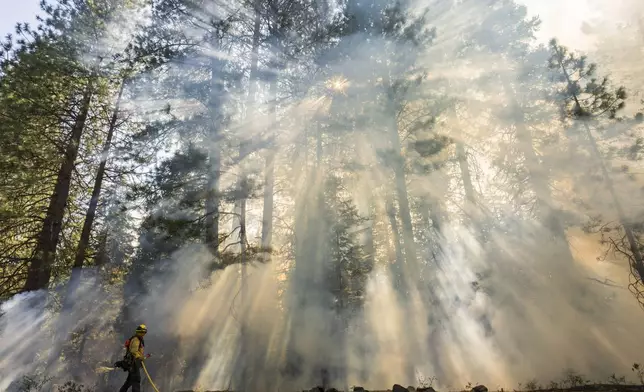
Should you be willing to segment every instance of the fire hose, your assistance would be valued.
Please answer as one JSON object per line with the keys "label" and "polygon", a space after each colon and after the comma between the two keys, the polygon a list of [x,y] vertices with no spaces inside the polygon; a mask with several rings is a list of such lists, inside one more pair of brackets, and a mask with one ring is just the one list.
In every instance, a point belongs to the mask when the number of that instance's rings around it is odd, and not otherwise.
{"label": "fire hose", "polygon": [[143,361],[141,361],[141,364],[144,371],[150,383],[155,391],[155,392],[159,392],[158,388],[157,388],[148,372],[146,367]]}

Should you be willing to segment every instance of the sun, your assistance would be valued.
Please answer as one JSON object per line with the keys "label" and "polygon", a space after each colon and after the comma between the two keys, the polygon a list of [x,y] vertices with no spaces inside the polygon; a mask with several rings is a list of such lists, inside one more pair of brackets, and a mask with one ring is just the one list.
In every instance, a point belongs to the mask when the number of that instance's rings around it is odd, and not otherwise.
{"label": "sun", "polygon": [[349,81],[345,78],[342,76],[333,76],[332,78],[328,79],[325,83],[326,88],[327,88],[333,92],[335,92],[344,93],[347,88],[349,85]]}

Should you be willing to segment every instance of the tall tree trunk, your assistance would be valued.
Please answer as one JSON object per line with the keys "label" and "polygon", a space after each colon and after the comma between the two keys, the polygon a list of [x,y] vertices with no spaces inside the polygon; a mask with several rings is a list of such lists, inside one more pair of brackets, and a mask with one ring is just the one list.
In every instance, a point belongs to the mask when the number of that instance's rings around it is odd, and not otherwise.
{"label": "tall tree trunk", "polygon": [[[247,373],[247,344],[246,340],[247,298],[246,288],[247,282],[247,262],[246,245],[247,241],[246,228],[246,223],[247,189],[246,178],[242,167],[240,175],[240,188],[241,192],[239,204],[239,232],[241,273],[240,286],[241,317],[240,338],[240,354],[241,366],[240,379],[244,386],[253,384],[251,380],[246,379],[253,376]],[[260,2],[256,0],[254,3],[254,9],[255,13],[251,54],[251,63],[249,79],[249,86],[247,112],[247,118],[251,118],[251,127],[255,127],[252,117],[256,115],[255,109],[256,103],[256,85],[258,77],[258,57],[261,29],[261,21]],[[240,144],[239,154],[240,166],[248,153],[248,148],[247,141],[243,140]]]}
{"label": "tall tree trunk", "polygon": [[221,95],[224,89],[223,83],[220,76],[221,70],[221,64],[219,59],[214,59],[211,61],[210,78],[210,95],[208,104],[211,124],[211,128],[207,136],[208,144],[209,165],[207,185],[205,205],[206,222],[205,240],[206,244],[215,257],[215,262],[218,266],[221,263],[219,249],[219,235],[220,201],[219,187],[221,172],[221,159],[220,132],[221,124],[218,123],[221,109]]}
{"label": "tall tree trunk", "polygon": [[401,153],[401,146],[398,131],[397,112],[395,103],[392,97],[388,97],[388,115],[392,116],[390,129],[388,131],[390,138],[390,143],[394,154],[393,165],[394,177],[399,209],[399,213],[402,225],[402,235],[405,252],[405,259],[408,270],[412,271],[416,269],[417,256],[410,210],[404,165],[405,160]]}
{"label": "tall tree trunk", "polygon": [[[481,207],[479,204],[477,194],[474,188],[470,169],[468,159],[467,149],[463,140],[456,140],[455,145],[456,151],[456,158],[458,162],[465,195],[464,205],[463,209],[465,213],[472,225],[472,229],[476,232],[476,237],[482,245],[485,241],[485,237],[482,228],[482,221],[483,216]],[[463,126],[457,112],[457,108],[453,107],[452,113],[456,122],[457,132],[461,130]]]}
{"label": "tall tree trunk", "polygon": [[[400,286],[400,293],[403,300],[404,318],[401,322],[412,319],[412,311],[406,299],[415,291],[420,272],[417,256],[406,181],[405,166],[405,159],[402,153],[398,124],[398,109],[389,77],[385,84],[389,89],[386,103],[387,105],[386,112],[390,122],[388,132],[393,155],[393,164],[394,178],[402,227],[402,235],[404,243],[405,257],[405,265],[401,274],[402,282]],[[415,379],[415,366],[411,363],[406,370],[406,375],[409,380]],[[412,358],[418,354],[418,348],[412,345],[406,345],[406,349]],[[409,325],[409,332],[413,337],[416,332],[416,325]]]}
{"label": "tall tree trunk", "polygon": [[[632,261],[632,267],[639,275],[640,281],[644,282],[644,259],[639,247],[639,245],[633,230],[632,224],[628,218],[615,191],[615,187],[611,176],[606,166],[601,153],[598,147],[589,125],[586,120],[581,119],[593,154],[599,165],[607,187],[618,215],[618,217],[626,235],[633,258]],[[570,91],[574,91],[573,84],[563,63],[563,54],[557,50],[559,65],[566,79]],[[572,94],[575,104],[578,109],[583,109],[576,94]]]}
{"label": "tall tree trunk", "polygon": [[219,251],[219,218],[220,212],[219,187],[221,167],[221,160],[219,146],[214,141],[209,148],[209,168],[207,186],[207,193],[205,205],[206,213],[205,223],[206,225],[205,240],[206,244],[213,254],[218,265],[221,261]]}
{"label": "tall tree trunk", "polygon": [[[403,240],[405,252],[405,260],[409,268],[415,269],[416,265],[417,256],[412,223],[411,218],[411,212],[408,199],[408,194],[405,174],[401,163],[399,163],[395,169],[395,179],[400,219],[401,217],[402,226]],[[399,159],[403,159],[401,155]]]}
{"label": "tall tree trunk", "polygon": [[[273,211],[274,183],[275,179],[274,168],[274,162],[276,154],[274,147],[270,146],[266,154],[263,203],[262,222],[262,231],[261,244],[262,248],[265,253],[265,261],[270,261],[270,257],[273,229]],[[276,128],[278,124],[277,113],[277,75],[271,81],[271,85],[270,89],[272,98],[271,109],[273,113],[273,123]]]}
{"label": "tall tree trunk", "polygon": [[465,200],[464,209],[465,213],[469,218],[478,241],[482,245],[486,243],[485,234],[483,230],[484,225],[482,221],[483,217],[482,210],[479,205],[477,195],[473,185],[471,173],[467,157],[467,152],[464,143],[460,141],[456,141],[456,152],[465,194]]}
{"label": "tall tree trunk", "polygon": [[55,261],[55,256],[62,228],[62,223],[69,196],[72,177],[82,135],[88,115],[93,94],[93,75],[86,85],[81,101],[80,108],[73,126],[70,140],[65,151],[63,162],[59,170],[56,183],[50,201],[43,224],[29,268],[23,291],[31,291],[47,288],[50,280],[52,267]]}
{"label": "tall tree trunk", "polygon": [[72,307],[71,300],[80,283],[82,270],[86,255],[86,251],[89,244],[90,236],[96,214],[106,168],[108,157],[116,127],[126,81],[127,80],[123,80],[119,89],[113,112],[110,119],[107,136],[101,154],[101,161],[96,175],[91,197],[84,221],[80,238],[75,257],[64,303],[64,308]]}

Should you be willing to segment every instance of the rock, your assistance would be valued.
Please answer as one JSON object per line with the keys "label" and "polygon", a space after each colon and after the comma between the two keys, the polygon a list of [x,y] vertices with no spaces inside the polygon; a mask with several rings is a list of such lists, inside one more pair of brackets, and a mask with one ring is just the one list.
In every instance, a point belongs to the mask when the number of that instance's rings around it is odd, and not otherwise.
{"label": "rock", "polygon": [[477,385],[471,389],[471,392],[488,392],[488,388],[486,386],[482,385]]}
{"label": "rock", "polygon": [[407,388],[403,387],[402,386],[398,384],[394,384],[393,389],[392,387],[392,392],[409,392]]}
{"label": "rock", "polygon": [[317,386],[309,390],[309,392],[325,392],[324,388],[320,386]]}
{"label": "rock", "polygon": [[353,392],[367,392],[363,387],[359,386],[354,386],[353,388]]}
{"label": "rock", "polygon": [[417,392],[436,392],[434,388],[432,387],[424,387],[416,389]]}
{"label": "rock", "polygon": [[409,392],[416,392],[416,389],[412,386],[408,386],[407,389]]}
{"label": "rock", "polygon": [[340,392],[336,389],[334,388],[330,388],[325,391],[327,392]]}

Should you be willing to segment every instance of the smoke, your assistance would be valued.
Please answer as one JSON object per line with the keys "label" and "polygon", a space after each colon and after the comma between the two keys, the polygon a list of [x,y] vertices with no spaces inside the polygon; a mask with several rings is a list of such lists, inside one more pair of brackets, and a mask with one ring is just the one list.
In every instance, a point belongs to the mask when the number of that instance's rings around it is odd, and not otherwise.
{"label": "smoke", "polygon": [[[295,94],[278,108],[278,120],[270,120],[270,109],[262,105],[260,115],[232,119],[223,136],[259,138],[258,123],[277,128],[275,169],[277,178],[274,249],[289,248],[273,255],[271,263],[250,266],[242,284],[238,264],[212,272],[213,255],[206,245],[190,243],[168,254],[156,253],[152,265],[136,265],[123,287],[105,285],[105,275],[88,273],[68,312],[60,309],[57,290],[19,295],[3,304],[0,319],[0,389],[7,389],[24,374],[45,373],[60,381],[70,378],[107,387],[125,379],[125,374],[95,370],[107,368],[122,355],[122,343],[141,322],[149,327],[145,350],[153,355],[145,364],[161,391],[201,387],[211,389],[294,390],[322,383],[344,389],[357,384],[373,389],[388,387],[394,383],[414,385],[422,379],[436,377],[436,387],[460,388],[472,381],[505,388],[535,378],[546,384],[570,368],[601,381],[614,373],[627,375],[632,363],[641,359],[644,344],[638,337],[644,317],[628,290],[628,264],[619,256],[598,261],[604,252],[597,236],[579,229],[594,215],[615,219],[614,206],[603,188],[582,175],[593,168],[589,158],[571,152],[556,107],[539,96],[539,84],[550,76],[542,53],[518,62],[509,55],[529,46],[519,32],[504,27],[526,16],[525,10],[490,1],[436,2],[427,15],[427,28],[436,28],[436,38],[426,51],[384,38],[356,33],[318,60],[327,66],[302,97]],[[337,230],[338,210],[353,202],[368,223],[354,224],[347,237],[370,224],[378,251],[364,281],[350,289],[363,292],[360,305],[338,304],[330,265],[335,256],[327,242],[330,230]],[[528,164],[517,153],[520,142],[507,135],[522,127],[532,130],[544,169],[530,172],[553,186],[551,208],[569,226],[566,244],[529,209],[535,196],[522,172]],[[237,55],[207,47],[191,66],[179,64],[163,71],[188,84],[204,81],[203,55],[230,62]],[[384,80],[394,74],[409,83],[400,100],[409,104],[391,108],[382,103]],[[406,181],[396,183],[390,127],[400,126],[399,151],[407,158]],[[248,200],[248,237],[256,243],[261,232],[261,199]],[[450,142],[441,153],[427,158],[411,146],[437,136],[447,136]],[[413,234],[405,233],[400,196],[403,191],[419,206],[411,214]],[[189,116],[204,109],[187,88],[170,97],[190,105]],[[624,199],[641,185],[616,174],[616,190]],[[176,200],[163,200],[174,217],[191,217]],[[243,165],[251,178],[263,162],[252,154]],[[221,189],[232,189],[238,180],[233,171],[222,174]],[[462,172],[463,155],[476,201],[469,200]],[[231,147],[227,142],[200,142],[205,153]],[[226,227],[234,204],[222,201],[221,228]],[[416,263],[397,259],[397,253],[409,256],[412,242],[419,257]],[[156,91],[167,89],[143,85],[146,106]],[[211,119],[196,117],[193,127],[209,129]],[[294,64],[280,76],[287,81],[291,73],[311,64]],[[231,88],[226,104],[246,99]],[[536,70],[522,86],[517,80],[531,67]],[[329,178],[335,172],[343,172],[331,193]],[[418,122],[431,119],[421,132],[413,132]],[[389,201],[394,201],[393,221],[402,227],[392,228]],[[70,349],[83,344],[83,354],[76,358]],[[642,212],[641,206],[627,203],[634,216]],[[621,130],[609,125],[607,131],[622,136]],[[420,74],[427,74],[424,83],[413,84]],[[521,118],[515,106],[531,112]],[[227,11],[203,9],[205,15]],[[322,126],[320,118],[337,120]],[[419,170],[431,163],[436,170]],[[198,34],[192,26],[185,35]]]}
{"label": "smoke", "polygon": [[37,310],[37,305],[43,302],[45,293],[40,292],[17,295],[3,304],[0,310],[0,332],[0,352],[3,357],[0,368],[0,387],[5,391],[14,379],[23,374],[24,369],[32,363],[34,354],[44,346],[34,347],[34,337],[38,336],[46,321],[46,314]]}
{"label": "smoke", "polygon": [[80,356],[72,346],[81,344],[84,356],[105,361],[111,358],[100,358],[115,343],[103,337],[111,335],[114,321],[119,310],[120,296],[98,283],[103,280],[89,268],[84,273],[84,281],[76,292],[70,295],[69,300],[75,306],[64,310],[62,303],[66,290],[55,289],[48,293],[41,291],[19,294],[2,304],[0,315],[0,350],[3,357],[0,368],[0,388],[4,390],[13,390],[19,386],[23,376],[35,377],[41,381],[61,375],[91,384],[95,381],[94,365]]}

